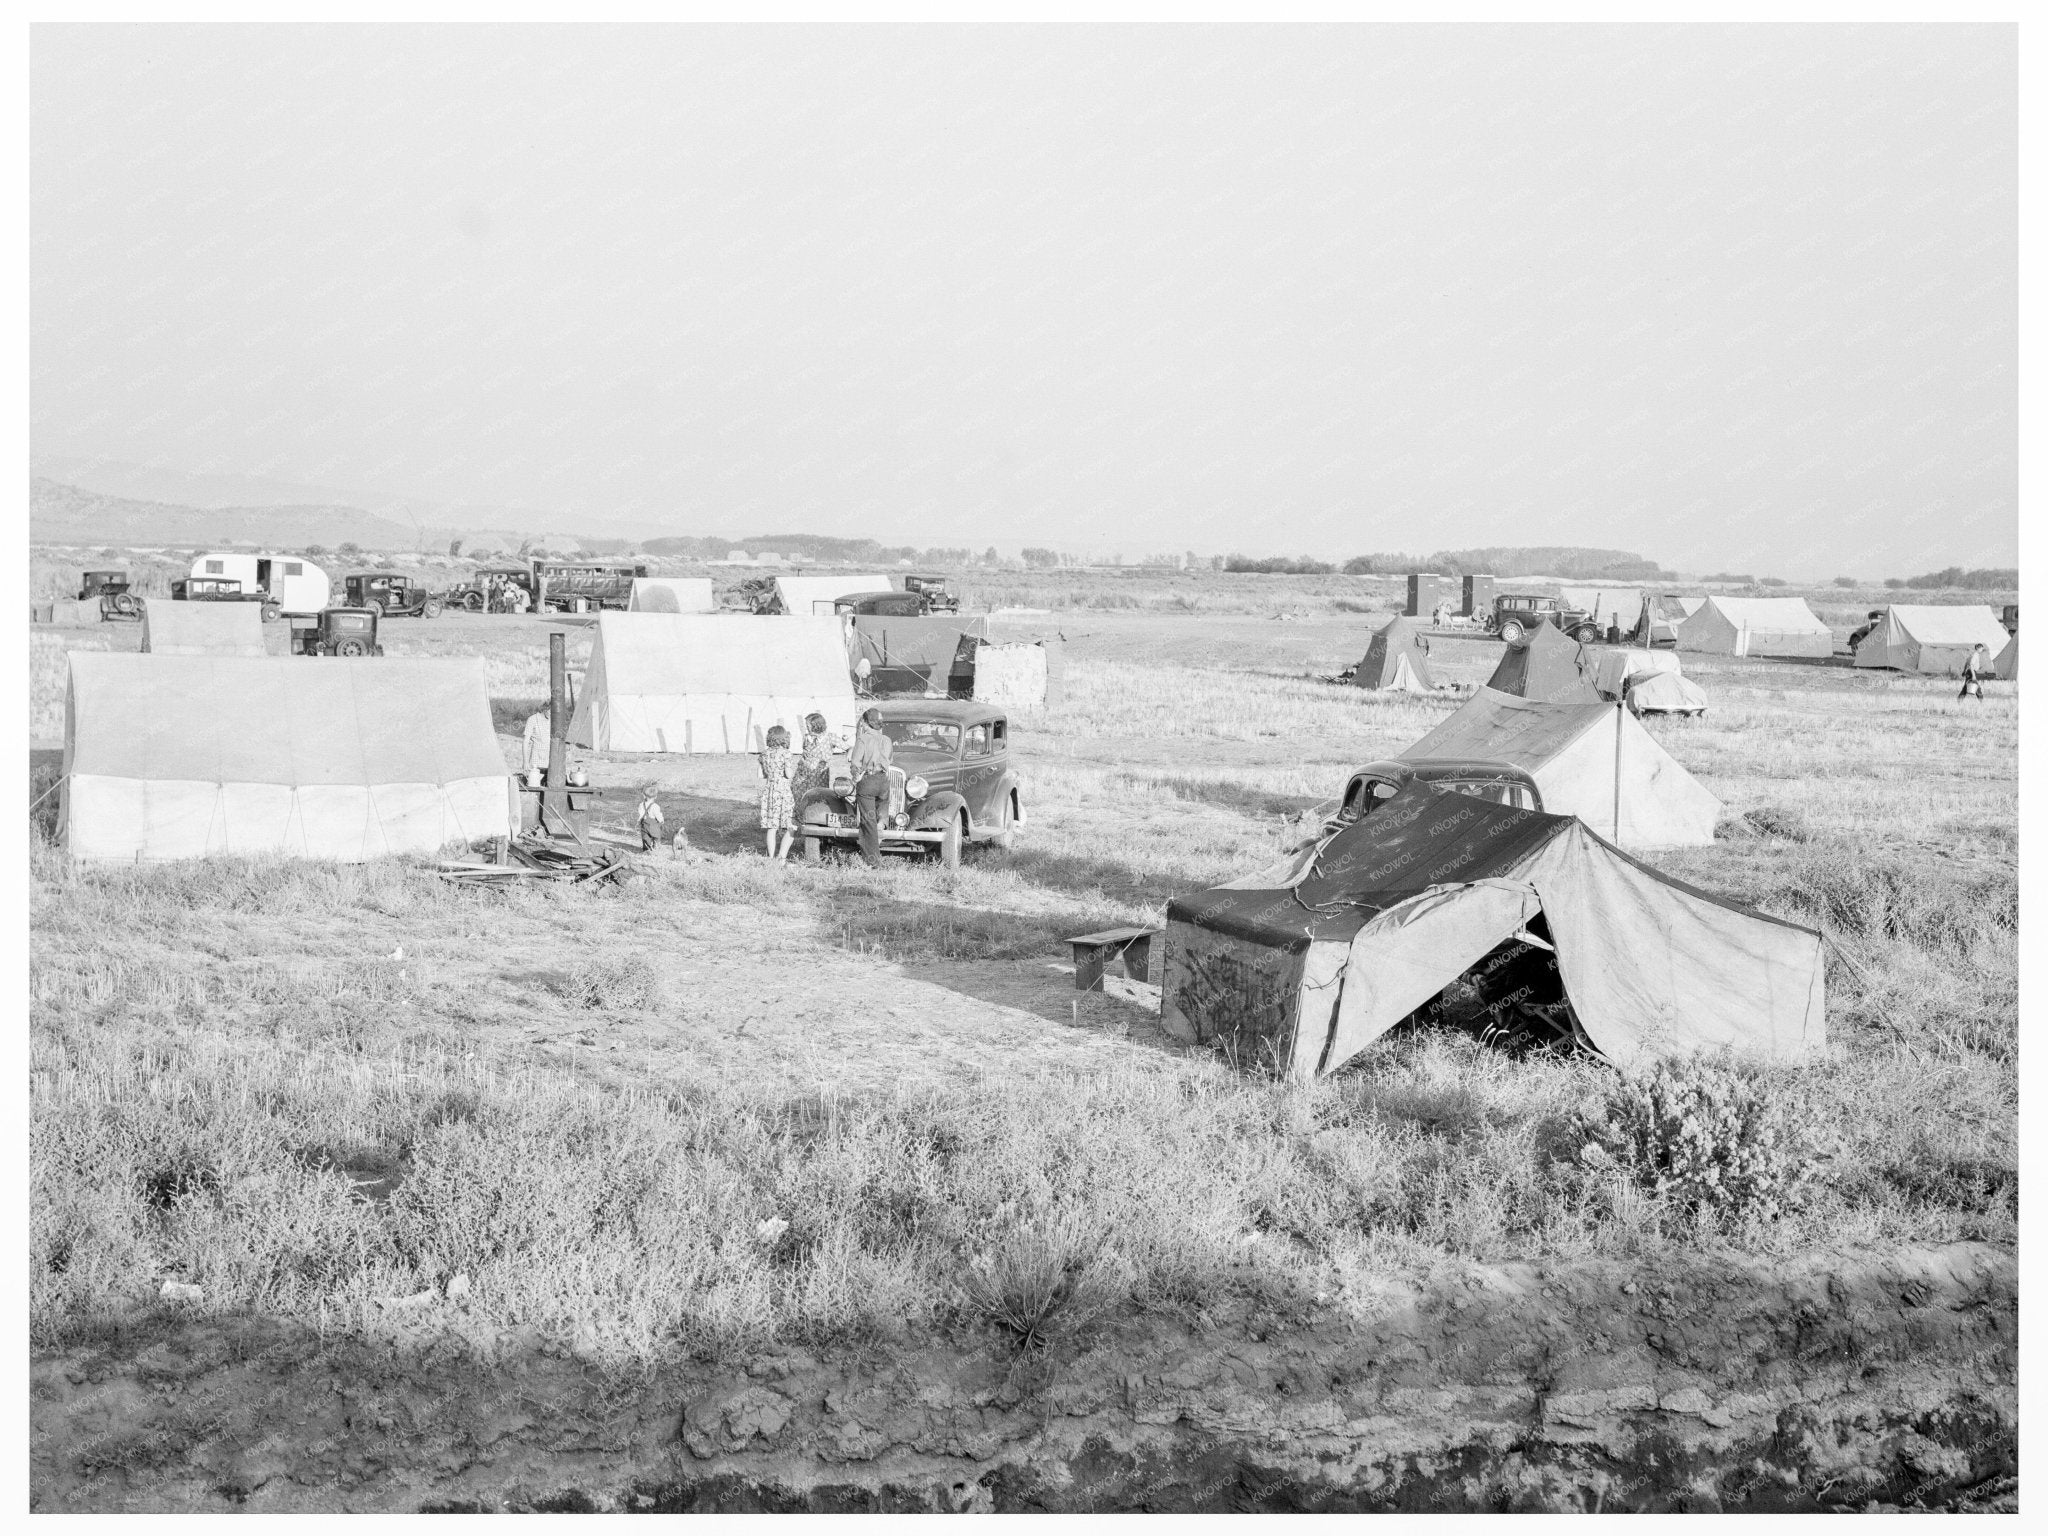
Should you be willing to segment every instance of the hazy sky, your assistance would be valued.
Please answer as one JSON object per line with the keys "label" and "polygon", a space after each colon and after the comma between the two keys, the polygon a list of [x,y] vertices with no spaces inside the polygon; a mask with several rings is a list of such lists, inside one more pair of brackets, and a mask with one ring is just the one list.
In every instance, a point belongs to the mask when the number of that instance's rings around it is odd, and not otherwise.
{"label": "hazy sky", "polygon": [[1342,554],[1506,543],[1622,546],[1684,568],[1883,575],[2016,558],[2016,50],[2010,27],[969,29],[43,28],[32,40],[33,448],[449,501],[558,509],[563,528],[868,534],[894,542]]}

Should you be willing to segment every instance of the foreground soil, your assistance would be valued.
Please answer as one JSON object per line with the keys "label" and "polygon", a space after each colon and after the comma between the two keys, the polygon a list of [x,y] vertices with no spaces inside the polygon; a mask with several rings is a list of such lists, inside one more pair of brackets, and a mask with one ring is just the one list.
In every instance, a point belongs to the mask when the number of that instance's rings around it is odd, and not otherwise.
{"label": "foreground soil", "polygon": [[1964,1244],[1898,1253],[1813,1255],[1777,1264],[1730,1256],[1620,1264],[1474,1266],[1395,1295],[1373,1323],[1222,1308],[1197,1320],[1146,1316],[1108,1321],[1030,1351],[987,1329],[685,1366],[626,1381],[568,1355],[535,1354],[486,1365],[437,1340],[427,1318],[409,1348],[333,1345],[259,1321],[146,1314],[102,1340],[32,1363],[32,1507],[40,1511],[368,1510],[1740,1510],[1899,1507],[2016,1509],[2017,1264],[2009,1251]]}

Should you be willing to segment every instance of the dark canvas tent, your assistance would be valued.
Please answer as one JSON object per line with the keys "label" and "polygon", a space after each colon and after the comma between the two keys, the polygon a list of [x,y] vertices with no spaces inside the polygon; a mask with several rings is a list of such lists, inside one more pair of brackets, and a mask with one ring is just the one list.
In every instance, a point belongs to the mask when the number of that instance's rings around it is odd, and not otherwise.
{"label": "dark canvas tent", "polygon": [[1537,813],[1411,783],[1361,820],[1259,873],[1168,904],[1161,1022],[1180,1039],[1217,1046],[1238,1063],[1305,1077],[1334,1069],[1419,1010],[1444,1010],[1454,994],[1497,1022],[1513,1016],[1579,1039],[1624,1069],[1662,1057],[1722,1047],[1778,1061],[1802,1060],[1825,1046],[1822,938],[1810,928],[1760,914],[1664,875],[1608,844],[1575,818]]}
{"label": "dark canvas tent", "polygon": [[1993,676],[1999,679],[2016,680],[2019,662],[2018,635],[2014,634],[1996,657],[1993,669]]}
{"label": "dark canvas tent", "polygon": [[1590,652],[1546,621],[1537,625],[1523,641],[1508,645],[1486,686],[1499,692],[1535,700],[1551,700],[1569,695],[1590,694],[1595,665]]}
{"label": "dark canvas tent", "polygon": [[1364,657],[1354,672],[1353,683],[1362,688],[1430,693],[1436,686],[1429,668],[1426,644],[1421,638],[1415,621],[1405,616],[1395,616],[1382,628],[1375,632]]}
{"label": "dark canvas tent", "polygon": [[1722,804],[1650,735],[1631,712],[1603,700],[1589,687],[1553,700],[1522,699],[1484,688],[1417,742],[1398,754],[1404,760],[1472,760],[1508,762],[1527,770],[1535,782],[1547,813],[1579,817],[1626,848],[1704,846],[1711,843]]}
{"label": "dark canvas tent", "polygon": [[1703,599],[1667,594],[1646,593],[1641,610],[1627,638],[1634,644],[1663,644],[1676,645],[1678,627],[1702,604]]}
{"label": "dark canvas tent", "polygon": [[853,618],[848,632],[849,657],[856,668],[861,660],[869,662],[868,689],[876,696],[937,694],[943,696],[965,698],[973,696],[976,648],[986,636],[986,620],[951,617],[914,617],[862,615]]}

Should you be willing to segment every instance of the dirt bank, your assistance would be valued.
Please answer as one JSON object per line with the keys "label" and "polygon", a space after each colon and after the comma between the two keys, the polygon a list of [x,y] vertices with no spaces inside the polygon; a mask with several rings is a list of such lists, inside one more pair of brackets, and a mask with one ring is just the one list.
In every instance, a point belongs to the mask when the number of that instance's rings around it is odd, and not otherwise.
{"label": "dirt bank", "polygon": [[32,1386],[32,1506],[40,1510],[795,1509],[1776,1509],[1870,1504],[2015,1503],[2017,1264],[2010,1253],[1976,1244],[1884,1255],[1817,1255],[1778,1265],[1735,1259],[1477,1268],[1397,1295],[1370,1325],[1225,1309],[1198,1321],[1121,1318],[1046,1354],[1022,1356],[982,1328],[833,1352],[772,1351],[744,1365],[701,1365],[624,1383],[565,1353],[535,1347],[488,1368],[440,1346],[336,1345],[246,1319],[143,1318],[106,1340],[35,1361]]}

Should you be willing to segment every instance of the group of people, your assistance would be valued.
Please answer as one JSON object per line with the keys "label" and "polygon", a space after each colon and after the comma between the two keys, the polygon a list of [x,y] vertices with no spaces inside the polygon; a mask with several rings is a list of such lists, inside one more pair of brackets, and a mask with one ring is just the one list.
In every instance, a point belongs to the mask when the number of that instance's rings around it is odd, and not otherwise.
{"label": "group of people", "polygon": [[[809,792],[830,787],[832,753],[844,743],[830,733],[826,719],[814,712],[805,718],[801,752],[792,753],[788,731],[780,725],[769,728],[758,760],[761,779],[759,818],[767,857],[786,861],[798,833],[797,808]],[[860,855],[868,868],[880,867],[880,831],[889,799],[888,771],[893,755],[893,745],[884,731],[878,710],[864,712],[848,757],[860,829]]]}

